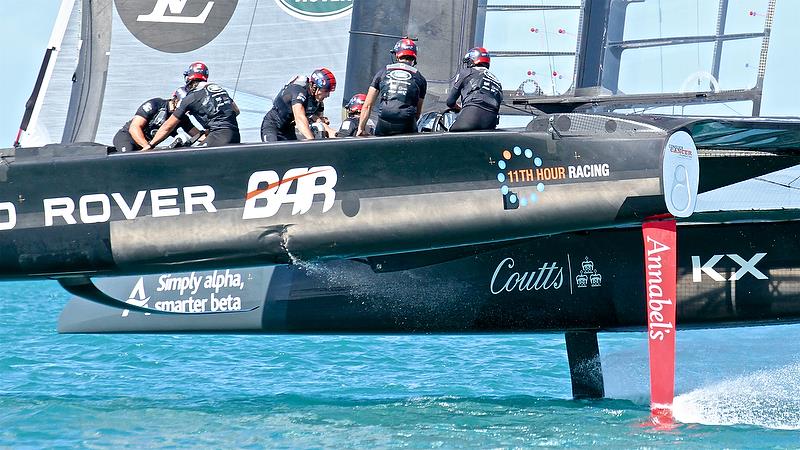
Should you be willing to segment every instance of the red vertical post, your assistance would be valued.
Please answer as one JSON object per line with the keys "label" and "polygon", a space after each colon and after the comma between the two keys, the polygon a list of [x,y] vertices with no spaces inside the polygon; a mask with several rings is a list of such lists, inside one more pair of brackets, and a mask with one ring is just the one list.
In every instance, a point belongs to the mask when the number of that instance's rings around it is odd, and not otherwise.
{"label": "red vertical post", "polygon": [[654,423],[666,425],[672,423],[672,407],[674,392],[677,276],[676,263],[676,220],[645,221],[642,226],[644,243],[645,293],[647,304],[651,399],[651,416]]}

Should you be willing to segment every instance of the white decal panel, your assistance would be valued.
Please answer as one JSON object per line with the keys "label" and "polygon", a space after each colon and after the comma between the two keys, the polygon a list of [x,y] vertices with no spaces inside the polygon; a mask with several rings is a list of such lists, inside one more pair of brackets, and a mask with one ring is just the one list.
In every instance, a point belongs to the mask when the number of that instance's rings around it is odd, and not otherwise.
{"label": "white decal panel", "polygon": [[[136,20],[140,22],[175,23],[192,24],[204,24],[214,5],[214,1],[208,1],[200,14],[196,16],[185,16],[181,15],[188,0],[158,0],[152,12],[148,14],[139,15]],[[166,13],[169,9],[169,14]]]}
{"label": "white decal panel", "polygon": [[[587,288],[602,288],[603,277],[589,256],[585,256],[583,261],[573,270],[570,254],[566,254],[561,262],[556,259],[532,266],[526,266],[511,257],[507,257],[500,261],[493,271],[489,284],[489,289],[493,295],[500,295],[506,293],[534,291],[558,291],[568,288],[571,295],[576,289]],[[573,276],[569,274],[578,274]]]}
{"label": "white decal panel", "polygon": [[[717,254],[704,261],[698,256],[692,256],[692,268],[693,282],[704,282],[704,275],[717,282],[737,281],[748,274],[757,279],[764,280],[769,278],[755,266],[768,254],[766,253],[757,253],[747,260],[737,254]],[[726,267],[736,267],[730,264],[730,260],[739,268],[731,273],[727,279],[713,267],[720,265]]]}
{"label": "white decal panel", "polygon": [[[142,307],[163,311],[182,313],[234,312],[243,310],[243,300],[246,296],[241,291],[245,290],[246,279],[240,271],[234,270],[216,270],[212,272],[194,272],[174,275],[170,274],[161,274],[157,280],[144,283],[144,277],[139,277],[130,294],[127,303]],[[121,317],[129,317],[129,310],[123,310]]]}
{"label": "white decal panel", "polygon": [[662,180],[665,203],[670,214],[676,217],[690,217],[696,207],[699,183],[699,156],[694,142],[689,134],[682,130],[671,135],[663,152],[662,175]]}
{"label": "white decal panel", "polygon": [[[316,195],[322,196],[324,200],[322,212],[327,212],[333,206],[335,199],[334,187],[338,179],[338,174],[332,166],[322,166],[318,167],[289,169],[281,179],[275,171],[263,171],[252,174],[248,182],[247,197],[243,214],[243,219],[267,218],[275,215],[284,203],[293,203],[292,215],[303,214],[309,211]],[[290,188],[296,184],[295,193],[290,193]]]}

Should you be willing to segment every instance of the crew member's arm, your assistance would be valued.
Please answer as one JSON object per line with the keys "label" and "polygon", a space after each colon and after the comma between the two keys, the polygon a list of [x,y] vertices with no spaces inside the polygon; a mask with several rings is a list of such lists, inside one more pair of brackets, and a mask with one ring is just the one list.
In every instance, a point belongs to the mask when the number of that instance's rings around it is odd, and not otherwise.
{"label": "crew member's arm", "polygon": [[425,78],[420,75],[420,91],[416,115],[416,120],[418,121],[421,115],[423,108],[423,104],[427,89],[427,82]]}
{"label": "crew member's arm", "polygon": [[170,135],[171,135],[180,122],[180,119],[175,116],[173,113],[162,125],[158,130],[153,138],[150,142],[147,147],[143,147],[142,151],[143,150],[148,150],[154,147],[160,143]]}
{"label": "crew member's arm", "polygon": [[452,110],[456,112],[460,111],[461,107],[457,102],[460,92],[460,88],[462,79],[460,71],[458,72],[453,79],[450,88],[446,102],[447,107]]}
{"label": "crew member's arm", "polygon": [[323,116],[313,115],[312,119],[314,123],[320,123],[327,134],[329,138],[337,137],[336,135],[337,131],[330,127],[330,122],[327,117]]}
{"label": "crew member's arm", "polygon": [[312,140],[314,139],[314,135],[310,127],[305,111],[303,104],[298,102],[292,105],[292,110],[296,125],[302,135],[307,139]]}
{"label": "crew member's arm", "polygon": [[143,148],[148,147],[148,141],[144,134],[144,129],[147,124],[147,120],[143,117],[136,114],[131,121],[128,131],[131,136],[137,145]]}
{"label": "crew member's arm", "polygon": [[371,114],[374,104],[378,97],[379,91],[374,86],[370,86],[361,112],[359,120],[358,129],[355,136],[360,136],[367,135],[366,126],[367,126],[367,122]]}
{"label": "crew member's arm", "polygon": [[237,116],[240,114],[240,110],[237,104],[231,98],[232,107],[234,111],[236,116]]}

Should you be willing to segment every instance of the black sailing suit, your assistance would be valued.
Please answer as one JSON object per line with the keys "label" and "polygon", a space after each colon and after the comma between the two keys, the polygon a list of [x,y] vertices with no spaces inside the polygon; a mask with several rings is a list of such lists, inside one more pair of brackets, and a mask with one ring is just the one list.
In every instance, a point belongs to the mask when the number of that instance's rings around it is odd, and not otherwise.
{"label": "black sailing suit", "polygon": [[427,81],[415,67],[402,62],[398,62],[388,65],[379,71],[373,79],[371,86],[379,91],[379,108],[378,121],[375,132],[375,136],[385,136],[399,134],[412,133],[416,131],[416,123],[417,109],[419,101],[425,98],[427,89]]}
{"label": "black sailing suit", "polygon": [[177,119],[183,119],[187,113],[191,114],[209,134],[204,141],[208,147],[220,146],[235,143],[240,143],[240,135],[236,112],[233,107],[233,101],[227,92],[218,85],[210,83],[200,83],[196,88],[187,94],[173,114]]}
{"label": "black sailing suit", "polygon": [[466,131],[495,129],[497,125],[500,105],[503,99],[502,87],[499,81],[486,67],[475,66],[468,68],[463,68],[454,76],[451,88],[446,102],[448,107],[453,108],[459,96],[462,100],[462,109],[449,131]]}
{"label": "black sailing suit", "polygon": [[[137,110],[135,115],[144,118],[146,122],[143,131],[146,140],[151,140],[159,128],[166,120],[170,113],[168,109],[169,100],[161,98],[153,98],[143,103]],[[138,145],[130,134],[129,130],[132,120],[128,120],[123,126],[115,135],[113,139],[113,144],[118,152],[140,151],[142,147]],[[178,126],[182,128],[187,132],[195,127],[186,115],[180,122]],[[169,135],[172,136],[177,135],[177,128]]]}
{"label": "black sailing suit", "polygon": [[316,115],[321,116],[324,111],[324,102],[317,102],[309,90],[306,77],[298,76],[281,89],[273,102],[273,106],[264,116],[261,127],[262,142],[271,142],[297,140],[296,127],[292,106],[296,104],[301,104],[305,111],[307,118]]}

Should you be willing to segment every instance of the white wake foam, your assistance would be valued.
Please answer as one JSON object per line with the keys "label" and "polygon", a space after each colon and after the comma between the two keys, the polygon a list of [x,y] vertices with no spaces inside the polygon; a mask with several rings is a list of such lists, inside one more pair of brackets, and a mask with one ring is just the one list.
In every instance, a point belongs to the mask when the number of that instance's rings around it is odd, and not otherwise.
{"label": "white wake foam", "polygon": [[676,397],[673,406],[674,417],[679,421],[685,423],[696,423],[710,425],[752,425],[775,429],[800,430],[800,361],[784,367],[759,371],[702,387]]}

